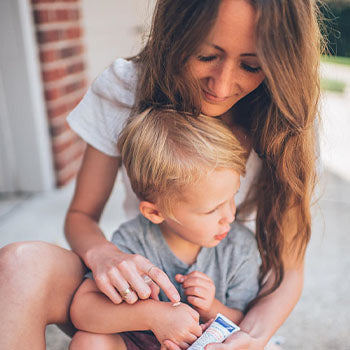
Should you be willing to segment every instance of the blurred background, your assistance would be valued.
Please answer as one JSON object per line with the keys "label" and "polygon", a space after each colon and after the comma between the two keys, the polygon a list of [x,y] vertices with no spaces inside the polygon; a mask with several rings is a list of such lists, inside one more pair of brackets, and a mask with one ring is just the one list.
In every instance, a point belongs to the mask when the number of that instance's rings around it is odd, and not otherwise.
{"label": "blurred background", "polygon": [[[63,233],[63,219],[74,189],[74,179],[80,164],[85,145],[69,128],[65,120],[68,113],[80,100],[95,77],[117,57],[128,57],[139,51],[150,23],[155,0],[0,0],[0,247],[15,241],[26,240],[43,240],[68,248]],[[317,194],[318,201],[314,208],[313,236],[307,253],[305,286],[301,300],[278,334],[285,342],[283,348],[288,350],[313,349],[350,350],[350,281],[348,274],[350,267],[350,142],[350,1],[330,0],[322,6],[331,56],[322,57],[322,88],[320,140],[322,169]],[[107,236],[123,221],[123,180],[118,178],[115,190],[104,213],[101,225]],[[68,348],[69,339],[54,325],[47,328],[48,350],[62,350]]]}

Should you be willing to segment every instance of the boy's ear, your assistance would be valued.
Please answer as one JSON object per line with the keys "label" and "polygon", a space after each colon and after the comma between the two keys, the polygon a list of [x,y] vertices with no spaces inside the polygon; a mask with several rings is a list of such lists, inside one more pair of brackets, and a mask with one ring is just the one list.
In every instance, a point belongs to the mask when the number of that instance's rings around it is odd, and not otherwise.
{"label": "boy's ear", "polygon": [[162,214],[159,210],[157,206],[157,205],[147,201],[141,201],[139,205],[139,209],[142,215],[153,223],[155,224],[159,224],[163,222],[164,218]]}

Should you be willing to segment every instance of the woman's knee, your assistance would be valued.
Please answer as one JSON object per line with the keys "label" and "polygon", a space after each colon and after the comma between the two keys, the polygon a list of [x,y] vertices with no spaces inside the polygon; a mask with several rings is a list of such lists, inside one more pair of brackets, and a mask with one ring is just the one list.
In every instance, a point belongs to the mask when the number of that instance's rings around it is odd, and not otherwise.
{"label": "woman's knee", "polygon": [[[67,309],[72,296],[82,279],[84,268],[79,258],[72,252],[57,246],[44,242],[21,242],[10,244],[0,249],[0,295],[2,298],[7,297],[19,297],[23,302],[27,299],[33,300],[33,296],[40,303],[47,306],[48,302],[52,305],[57,305],[54,309],[62,310],[59,314],[58,321],[66,319]],[[58,314],[55,310],[54,315]],[[55,303],[51,302],[55,299]]]}
{"label": "woman's knee", "polygon": [[50,265],[46,259],[43,259],[43,251],[45,251],[46,243],[40,242],[19,242],[10,244],[0,249],[0,258],[1,282],[12,288],[21,287],[21,292],[25,294],[38,289],[45,285],[49,276]]}

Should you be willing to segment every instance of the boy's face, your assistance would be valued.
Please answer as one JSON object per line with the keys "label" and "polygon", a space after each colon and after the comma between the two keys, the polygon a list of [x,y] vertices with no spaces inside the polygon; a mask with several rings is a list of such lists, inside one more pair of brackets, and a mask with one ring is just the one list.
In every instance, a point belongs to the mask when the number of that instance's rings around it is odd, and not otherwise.
{"label": "boy's face", "polygon": [[205,178],[184,190],[182,200],[177,201],[173,209],[173,214],[177,221],[165,215],[164,220],[160,225],[163,234],[168,243],[173,243],[181,246],[181,244],[188,246],[188,243],[192,243],[193,247],[213,247],[219,244],[221,240],[226,237],[230,229],[230,225],[235,219],[236,207],[234,197],[238,190],[240,185],[240,177],[239,173],[231,169],[220,169],[209,173]]}

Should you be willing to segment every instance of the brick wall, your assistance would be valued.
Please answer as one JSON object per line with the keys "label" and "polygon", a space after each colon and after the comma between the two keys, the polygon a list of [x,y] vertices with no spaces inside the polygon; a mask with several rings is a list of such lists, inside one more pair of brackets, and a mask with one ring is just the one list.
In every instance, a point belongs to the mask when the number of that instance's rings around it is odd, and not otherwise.
{"label": "brick wall", "polygon": [[31,0],[32,4],[42,75],[47,113],[52,141],[52,149],[56,174],[57,186],[63,186],[75,177],[80,164],[85,145],[70,129],[66,121],[67,114],[78,104],[86,90],[86,75],[84,46],[82,41],[83,33],[81,25],[81,0]]}

